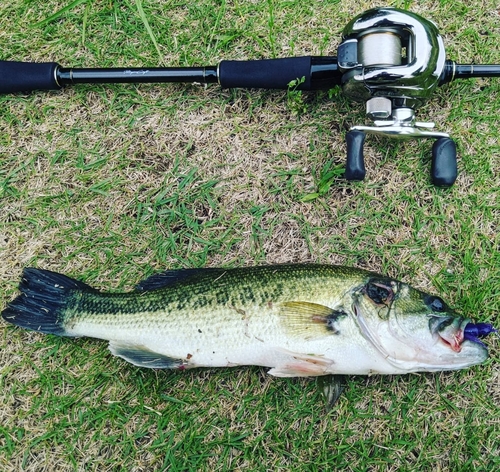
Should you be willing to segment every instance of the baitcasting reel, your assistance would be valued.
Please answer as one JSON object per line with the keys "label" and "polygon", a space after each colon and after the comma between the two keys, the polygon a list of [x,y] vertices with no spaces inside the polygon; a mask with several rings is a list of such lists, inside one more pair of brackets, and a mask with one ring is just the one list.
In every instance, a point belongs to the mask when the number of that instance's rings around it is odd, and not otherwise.
{"label": "baitcasting reel", "polygon": [[374,134],[392,138],[436,138],[432,152],[432,180],[436,185],[451,186],[457,177],[456,146],[447,133],[432,131],[435,123],[415,121],[415,111],[432,93],[439,84],[446,81],[450,65],[446,61],[443,41],[435,25],[414,13],[388,8],[377,8],[366,12],[353,19],[344,29],[342,42],[338,50],[338,67],[342,74],[342,87],[345,94],[354,100],[366,102],[366,115],[373,122],[373,126],[353,126],[347,135],[347,161],[345,177],[350,180],[362,180],[365,176],[363,146],[366,134]]}
{"label": "baitcasting reel", "polygon": [[57,90],[64,86],[82,83],[155,83],[166,82],[217,83],[224,88],[240,87],[245,88],[288,89],[291,82],[301,78],[298,89],[307,90],[329,89],[339,84],[347,96],[356,101],[366,102],[366,113],[373,125],[352,127],[347,134],[347,157],[345,178],[349,180],[363,180],[365,176],[363,149],[366,134],[374,134],[392,138],[430,138],[435,140],[432,150],[431,179],[435,185],[446,187],[453,185],[457,176],[456,145],[447,133],[433,131],[434,123],[416,121],[415,114],[417,108],[431,96],[436,87],[460,78],[483,77],[500,77],[500,65],[460,65],[446,59],[443,41],[435,25],[417,14],[394,8],[376,8],[367,11],[353,19],[344,29],[341,43],[338,49],[338,56],[313,56],[245,61],[222,60],[218,66],[171,68],[64,68],[56,63],[32,63],[0,61],[0,94],[36,90]]}

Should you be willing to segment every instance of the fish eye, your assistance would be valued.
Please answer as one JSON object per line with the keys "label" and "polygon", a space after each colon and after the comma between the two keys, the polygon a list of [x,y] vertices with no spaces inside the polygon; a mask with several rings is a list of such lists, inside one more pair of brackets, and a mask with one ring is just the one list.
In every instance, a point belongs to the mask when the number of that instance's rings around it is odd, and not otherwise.
{"label": "fish eye", "polygon": [[427,296],[425,300],[424,300],[428,307],[434,312],[443,312],[447,310],[447,307],[445,303],[440,297],[434,296]]}
{"label": "fish eye", "polygon": [[392,300],[394,296],[394,292],[391,286],[384,282],[378,281],[371,281],[365,286],[364,291],[369,298],[376,304],[381,305],[388,305]]}

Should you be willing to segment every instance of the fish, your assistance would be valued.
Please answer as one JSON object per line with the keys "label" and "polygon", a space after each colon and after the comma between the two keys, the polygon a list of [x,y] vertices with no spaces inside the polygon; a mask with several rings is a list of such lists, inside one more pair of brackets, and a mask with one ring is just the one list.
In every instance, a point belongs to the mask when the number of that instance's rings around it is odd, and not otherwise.
{"label": "fish", "polygon": [[[488,349],[481,339],[498,330],[488,323],[475,323],[457,313],[438,296],[425,293],[395,279],[357,268],[316,264],[285,264],[279,265],[232,268],[212,268],[171,270],[153,275],[128,292],[102,292],[78,280],[51,271],[35,268],[24,269],[19,287],[20,293],[1,313],[7,323],[43,333],[69,337],[91,337],[108,341],[111,353],[138,367],[181,370],[203,367],[229,367],[253,365],[269,368],[269,374],[279,377],[321,377],[339,379],[344,375],[398,374],[455,370],[483,363],[488,357]],[[326,395],[336,399],[340,394],[339,381],[324,385]]]}

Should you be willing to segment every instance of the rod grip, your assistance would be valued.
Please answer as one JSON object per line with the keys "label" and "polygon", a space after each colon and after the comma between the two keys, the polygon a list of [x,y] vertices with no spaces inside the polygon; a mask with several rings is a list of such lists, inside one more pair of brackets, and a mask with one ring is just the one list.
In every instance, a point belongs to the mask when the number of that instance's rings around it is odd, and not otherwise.
{"label": "rod grip", "polygon": [[57,90],[61,88],[56,81],[56,71],[58,64],[54,62],[46,63],[37,63],[10,61],[0,61],[0,94],[6,94],[20,92],[27,92],[37,90]]}
{"label": "rod grip", "polygon": [[293,80],[305,78],[305,81],[298,88],[305,90],[310,90],[311,86],[311,56],[299,57],[242,61],[224,60],[219,63],[219,82],[222,88],[252,88],[275,89],[288,89],[289,83]]}

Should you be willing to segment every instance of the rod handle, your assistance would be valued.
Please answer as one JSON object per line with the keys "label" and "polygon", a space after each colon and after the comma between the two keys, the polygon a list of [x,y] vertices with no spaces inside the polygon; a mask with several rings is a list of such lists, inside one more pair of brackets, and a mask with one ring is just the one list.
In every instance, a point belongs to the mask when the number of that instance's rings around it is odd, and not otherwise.
{"label": "rod handle", "polygon": [[37,90],[56,90],[60,88],[56,80],[56,71],[59,66],[56,62],[42,63],[37,63],[10,61],[0,61],[0,94],[6,94],[20,92],[27,92]]}
{"label": "rod handle", "polygon": [[457,168],[456,145],[454,141],[450,138],[440,138],[434,142],[432,149],[431,174],[431,179],[434,185],[442,187],[449,187],[453,185],[457,177]]}
{"label": "rod handle", "polygon": [[310,86],[311,57],[295,57],[293,58],[269,59],[245,61],[225,60],[221,61],[219,65],[219,83],[224,88],[252,88],[275,89],[287,89],[290,82],[297,79],[306,78],[301,88],[308,90]]}
{"label": "rod handle", "polygon": [[298,79],[299,83],[296,88],[302,90],[321,90],[328,89],[341,84],[342,75],[338,68],[337,56],[304,56],[298,57],[244,61],[225,60],[221,61],[218,67],[218,76],[220,85],[224,88],[251,88],[274,89],[288,89],[290,82]]}
{"label": "rod handle", "polygon": [[358,181],[363,180],[366,174],[364,160],[363,147],[366,135],[363,131],[355,130],[351,130],[346,134],[347,154],[346,167],[344,175],[345,179]]}

